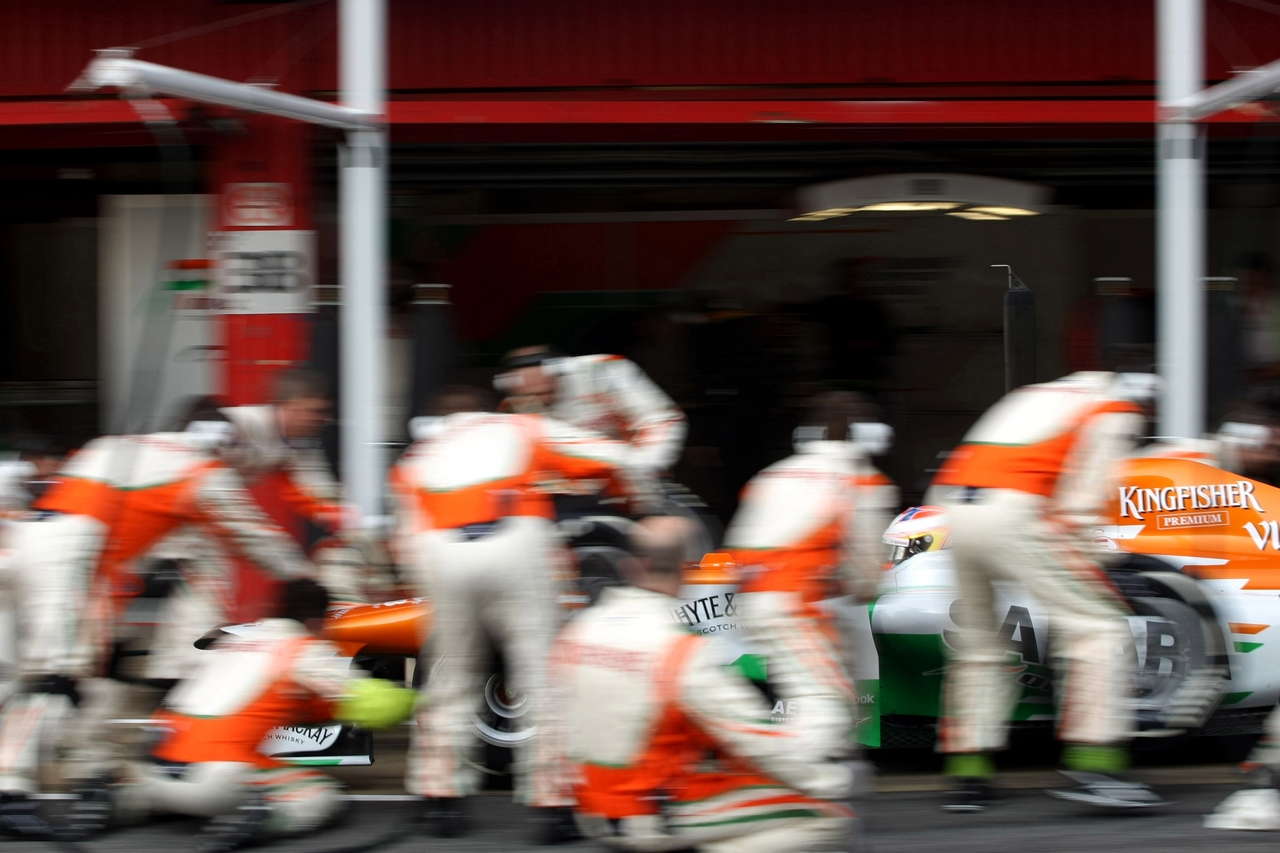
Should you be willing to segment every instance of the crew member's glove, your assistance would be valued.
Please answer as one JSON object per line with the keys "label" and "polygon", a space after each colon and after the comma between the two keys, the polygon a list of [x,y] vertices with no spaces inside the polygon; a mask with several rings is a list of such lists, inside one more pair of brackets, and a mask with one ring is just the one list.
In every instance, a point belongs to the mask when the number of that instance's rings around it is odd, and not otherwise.
{"label": "crew member's glove", "polygon": [[363,678],[352,681],[348,686],[348,693],[339,703],[335,716],[339,720],[350,723],[361,728],[372,729],[387,728],[409,718],[413,711],[418,692],[409,688],[401,688],[384,679]]}

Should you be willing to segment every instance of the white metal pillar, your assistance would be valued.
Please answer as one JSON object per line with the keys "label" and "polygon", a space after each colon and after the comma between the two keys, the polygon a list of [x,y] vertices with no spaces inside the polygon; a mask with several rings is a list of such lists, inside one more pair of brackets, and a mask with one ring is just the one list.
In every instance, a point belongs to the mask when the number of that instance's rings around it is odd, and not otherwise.
{"label": "white metal pillar", "polygon": [[[386,135],[382,127],[350,130],[340,152],[339,203],[341,305],[340,310],[340,417],[342,477],[352,500],[365,517],[383,514],[382,495],[387,458],[384,442],[384,358],[387,317],[386,226]],[[385,0],[341,0],[339,14],[341,100],[344,106],[375,115],[385,114]]]}
{"label": "white metal pillar", "polygon": [[[1157,362],[1166,385],[1160,412],[1159,430],[1162,435],[1199,438],[1204,429],[1205,300],[1204,295],[1204,143],[1203,130],[1196,121],[1183,118],[1172,120],[1162,113],[1157,136]],[[1204,19],[1203,0],[1157,0],[1158,100],[1162,108],[1199,93],[1204,85],[1203,60]]]}

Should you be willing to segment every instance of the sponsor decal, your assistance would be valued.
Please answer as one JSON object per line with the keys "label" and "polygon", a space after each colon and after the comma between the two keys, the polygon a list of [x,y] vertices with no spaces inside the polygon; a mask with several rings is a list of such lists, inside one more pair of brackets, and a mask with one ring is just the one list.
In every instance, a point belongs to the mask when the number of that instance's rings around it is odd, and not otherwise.
{"label": "sponsor decal", "polygon": [[854,687],[858,707],[853,709],[854,738],[857,743],[869,747],[881,747],[881,737],[879,701],[880,683],[878,679],[860,679],[855,682]]}
{"label": "sponsor decal", "polygon": [[236,227],[255,227],[272,228],[287,227],[293,225],[293,213],[292,186],[287,183],[252,182],[248,183],[230,183],[225,185],[223,193],[223,208],[226,225]]}
{"label": "sponsor decal", "polygon": [[1266,550],[1269,543],[1272,550],[1280,550],[1280,522],[1274,521],[1261,521],[1256,524],[1252,522],[1248,522],[1242,526],[1249,534],[1256,547],[1260,550]]}
{"label": "sponsor decal", "polygon": [[1133,486],[1119,486],[1120,510],[1121,517],[1144,520],[1146,515],[1152,513],[1184,513],[1189,511],[1237,508],[1254,510],[1260,513],[1265,512],[1253,494],[1255,484],[1247,480],[1241,480],[1236,483],[1188,486],[1172,486],[1160,488],[1145,488]]}
{"label": "sponsor decal", "polygon": [[[1015,671],[1025,670],[1029,664],[1042,664],[1036,631],[1028,608],[1020,605],[1011,605],[998,632],[998,638],[1001,643],[1017,660]],[[951,621],[958,626],[963,617],[959,598],[950,605],[949,614]],[[957,648],[957,633],[950,629],[943,629],[942,636],[944,643],[953,650]]]}
{"label": "sponsor decal", "polygon": [[306,726],[297,725],[293,726],[280,727],[274,730],[278,734],[286,736],[296,736],[300,738],[312,740],[321,745],[325,744],[336,736],[338,727],[334,726]]}
{"label": "sponsor decal", "polygon": [[740,624],[735,622],[727,623],[712,624],[705,627],[695,627],[692,629],[694,633],[705,635],[737,630],[740,628]]}
{"label": "sponsor decal", "polygon": [[794,720],[799,711],[799,703],[793,700],[785,701],[779,700],[774,703],[771,713],[771,718],[773,722],[790,722]]}
{"label": "sponsor decal", "polygon": [[315,234],[311,231],[279,230],[217,232],[209,235],[209,249],[218,271],[214,295],[223,314],[262,314],[307,313],[312,310],[311,299],[315,262]]}
{"label": "sponsor decal", "polygon": [[265,755],[274,755],[282,753],[305,752],[320,752],[332,745],[336,740],[341,727],[337,725],[329,726],[293,726],[272,728],[259,746],[259,752]]}
{"label": "sponsor decal", "polygon": [[[776,722],[790,722],[796,720],[801,712],[801,703],[794,700],[776,700],[771,710],[771,721]],[[867,706],[875,706],[877,697],[874,691],[878,689],[878,680],[870,692],[858,692],[853,699],[854,705]],[[869,716],[858,718],[854,723],[865,722],[875,718]],[[862,710],[871,710],[874,714],[874,708],[866,708]],[[861,682],[860,687],[864,686]]]}
{"label": "sponsor decal", "polygon": [[738,605],[733,601],[736,593],[728,592],[696,599],[672,611],[673,619],[692,627],[700,625],[705,621],[736,616]]}
{"label": "sponsor decal", "polygon": [[646,671],[650,664],[649,656],[642,653],[610,646],[604,646],[593,644],[569,643],[561,653],[571,663],[631,673],[640,673]]}
{"label": "sponsor decal", "polygon": [[1134,640],[1134,650],[1137,654],[1137,674],[1145,678],[1178,678],[1185,673],[1188,642],[1185,636],[1174,623],[1162,618],[1129,616],[1127,620]]}
{"label": "sponsor decal", "polygon": [[1199,527],[1210,527],[1225,526],[1229,523],[1228,514],[1224,511],[1203,513],[1164,515],[1158,518],[1158,529],[1175,529]]}

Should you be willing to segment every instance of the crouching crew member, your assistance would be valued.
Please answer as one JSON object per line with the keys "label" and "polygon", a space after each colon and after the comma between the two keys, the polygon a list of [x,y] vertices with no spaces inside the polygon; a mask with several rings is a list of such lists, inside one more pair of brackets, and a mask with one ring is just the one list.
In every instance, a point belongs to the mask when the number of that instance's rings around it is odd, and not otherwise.
{"label": "crouching crew member", "polygon": [[632,547],[639,557],[626,568],[630,586],[607,588],[598,604],[574,619],[556,640],[549,677],[567,711],[563,726],[549,731],[541,747],[563,755],[561,780],[575,790],[580,824],[588,833],[621,850],[650,851],[694,849],[707,853],[786,853],[839,848],[851,830],[853,813],[840,799],[850,794],[852,775],[846,764],[810,760],[796,746],[798,732],[792,723],[771,723],[769,704],[749,682],[723,666],[721,656],[709,638],[693,634],[672,618],[681,584],[682,562],[691,523],[680,518],[654,518],[641,522]]}
{"label": "crouching crew member", "polygon": [[274,727],[315,724],[337,719],[367,728],[385,727],[410,717],[416,693],[351,669],[351,661],[338,646],[319,637],[329,600],[325,589],[310,579],[297,579],[282,586],[278,618],[265,620],[253,633],[243,636],[228,635],[214,644],[197,671],[168,695],[156,721],[169,733],[153,751],[150,762],[133,765],[116,798],[122,818],[169,813],[217,819],[206,827],[224,849],[318,829],[337,815],[342,805],[339,783],[319,771],[284,764],[258,751],[265,735]]}

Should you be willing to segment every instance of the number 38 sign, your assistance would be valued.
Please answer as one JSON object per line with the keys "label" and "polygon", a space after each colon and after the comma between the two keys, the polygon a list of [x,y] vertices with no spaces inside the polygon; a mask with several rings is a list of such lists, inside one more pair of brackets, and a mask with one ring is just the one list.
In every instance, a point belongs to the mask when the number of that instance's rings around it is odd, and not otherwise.
{"label": "number 38 sign", "polygon": [[262,314],[303,313],[311,310],[311,291],[314,278],[315,232],[295,230],[217,232],[210,235],[210,250],[217,267],[217,295],[220,312],[234,314]]}

